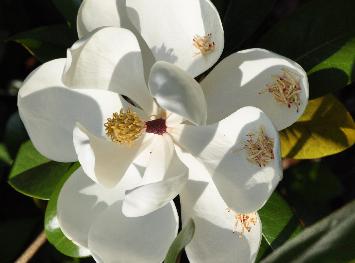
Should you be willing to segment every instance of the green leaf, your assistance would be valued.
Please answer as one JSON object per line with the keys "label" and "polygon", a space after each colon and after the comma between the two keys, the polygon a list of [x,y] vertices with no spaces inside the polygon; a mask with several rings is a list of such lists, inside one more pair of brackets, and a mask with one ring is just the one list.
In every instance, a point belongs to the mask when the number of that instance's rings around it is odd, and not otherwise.
{"label": "green leaf", "polygon": [[45,62],[53,59],[62,57],[66,57],[66,51],[72,44],[76,40],[69,28],[65,25],[53,25],[41,27],[28,31],[17,34],[9,38],[8,40],[17,42],[22,45],[33,55],[38,58],[41,62]]}
{"label": "green leaf", "polygon": [[56,187],[69,168],[71,164],[65,163],[58,163],[47,159],[37,152],[32,143],[29,141],[22,145],[17,156],[9,176],[9,184],[18,191],[26,195],[40,199],[48,200]]}
{"label": "green leaf", "polygon": [[185,246],[189,244],[191,241],[194,235],[195,229],[195,225],[194,220],[190,219],[178,235],[170,247],[164,261],[166,263],[176,263],[178,259],[178,258]]}
{"label": "green leaf", "polygon": [[334,210],[334,205],[344,193],[343,187],[340,180],[340,176],[334,174],[327,164],[327,160],[313,161],[315,160],[307,160],[301,162],[296,165],[292,166],[285,171],[282,186],[282,191],[286,193],[289,201],[299,218],[307,225],[312,224],[330,213]]}
{"label": "green leaf", "polygon": [[28,140],[28,135],[26,130],[23,124],[18,112],[12,114],[6,124],[5,130],[4,137],[3,139],[6,147],[9,153],[12,158],[15,158],[18,151],[20,147],[24,142]]}
{"label": "green leaf", "polygon": [[82,1],[80,0],[52,0],[53,3],[59,11],[67,21],[69,26],[75,29],[78,10]]}
{"label": "green leaf", "polygon": [[267,33],[262,38],[258,45],[286,56],[296,61],[308,71],[310,84],[310,94],[311,98],[319,97],[343,87],[355,80],[355,75],[353,71],[353,64],[355,57],[355,29],[354,31],[355,17],[353,11],[355,8],[355,1],[343,0],[316,0],[310,1],[299,9],[286,19],[282,20]]}
{"label": "green leaf", "polygon": [[9,154],[5,145],[1,143],[0,144],[0,163],[4,163],[6,165],[11,165],[12,163],[12,159]]}
{"label": "green leaf", "polygon": [[47,238],[50,243],[56,247],[56,249],[65,255],[72,257],[85,257],[90,255],[84,250],[65,237],[58,224],[57,217],[57,200],[61,189],[65,182],[70,176],[74,172],[78,169],[79,165],[78,163],[74,163],[71,167],[67,172],[61,179],[62,179],[53,193],[48,203],[45,215],[45,230]]}
{"label": "green leaf", "polygon": [[277,0],[244,0],[234,1],[234,0],[229,2],[223,20],[223,25],[225,33],[225,39],[224,56],[227,56],[234,52],[239,50],[242,45],[252,36],[263,23],[267,16],[271,11]]}
{"label": "green leaf", "polygon": [[348,262],[355,258],[355,252],[354,248],[355,240],[355,200],[349,204],[305,230],[295,238],[286,243],[265,259],[261,263],[279,263],[290,262],[291,258],[293,262],[307,263],[316,262],[328,263],[335,262],[339,263]]}
{"label": "green leaf", "polygon": [[272,251],[284,244],[285,242],[299,233],[301,229],[300,223],[288,205],[280,195],[275,192],[270,198],[263,208],[258,212],[262,223],[262,235],[263,237],[261,247],[258,254],[257,261],[264,257]]}
{"label": "green leaf", "polygon": [[355,141],[355,124],[351,116],[340,102],[333,95],[328,95],[323,97],[309,101],[308,105],[305,112],[297,122],[280,133],[281,137],[281,142],[282,156],[285,157],[297,159],[314,159],[338,153],[354,145]]}

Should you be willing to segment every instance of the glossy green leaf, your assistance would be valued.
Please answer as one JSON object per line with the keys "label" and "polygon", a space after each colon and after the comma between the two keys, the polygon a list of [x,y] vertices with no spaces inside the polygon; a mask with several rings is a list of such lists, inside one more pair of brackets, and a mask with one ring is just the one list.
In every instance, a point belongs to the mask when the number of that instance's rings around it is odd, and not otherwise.
{"label": "glossy green leaf", "polygon": [[56,249],[65,255],[72,257],[84,257],[89,256],[89,252],[85,249],[81,248],[65,237],[58,224],[57,215],[57,200],[61,189],[65,182],[70,176],[74,171],[78,169],[79,165],[75,162],[67,172],[61,179],[62,179],[53,193],[48,203],[45,215],[45,230],[47,238],[50,243],[56,247]]}
{"label": "glossy green leaf", "polygon": [[224,56],[227,56],[234,52],[239,51],[241,47],[257,30],[263,23],[266,18],[270,13],[272,9],[276,2],[276,0],[241,0],[237,1],[233,0],[228,3],[223,20],[223,24],[225,33],[225,39]]}
{"label": "glossy green leaf", "polygon": [[71,164],[54,162],[49,160],[40,154],[34,147],[32,143],[29,141],[22,145],[17,156],[9,176],[9,184],[18,191],[26,195],[40,199],[48,200],[56,187],[69,168]]}
{"label": "glossy green leaf", "polygon": [[180,254],[185,247],[187,245],[190,243],[194,235],[195,229],[195,225],[194,220],[190,219],[178,235],[170,247],[164,261],[166,263],[176,263]]}
{"label": "glossy green leaf", "polygon": [[327,263],[331,263],[335,262],[339,263],[348,262],[355,258],[355,251],[354,247],[355,241],[355,200],[349,204],[305,230],[295,238],[286,243],[261,262],[264,263],[280,263],[289,262],[292,258],[292,262],[309,263],[318,262]]}
{"label": "glossy green leaf", "polygon": [[283,244],[289,239],[293,237],[299,233],[301,229],[301,226],[299,221],[283,198],[275,192],[270,198],[263,208],[258,211],[262,224],[262,235],[263,237],[261,247],[257,259],[259,260],[264,257],[272,251],[279,247]]}
{"label": "glossy green leaf", "polygon": [[352,146],[355,142],[355,124],[351,116],[340,102],[333,95],[328,95],[310,101],[304,113],[298,121],[290,127],[284,130],[280,133],[281,137],[281,147],[283,157],[287,157],[297,159],[314,159],[338,153]]}
{"label": "glossy green leaf", "polygon": [[343,0],[314,0],[307,3],[300,8],[290,16],[282,20],[267,33],[263,37],[258,45],[291,58],[304,67],[309,74],[310,88],[310,94],[311,98],[319,97],[343,87],[355,80],[355,75],[353,71],[353,64],[355,57],[355,18],[353,10],[355,9],[355,1]]}
{"label": "glossy green leaf", "polygon": [[76,29],[76,19],[79,7],[80,7],[81,1],[82,0],[52,0],[53,3],[59,11],[67,21],[69,26],[75,29]]}
{"label": "glossy green leaf", "polygon": [[72,44],[76,40],[69,28],[65,25],[53,25],[41,27],[28,31],[17,34],[8,39],[9,40],[14,41],[22,45],[33,55],[38,58],[41,62],[45,62],[53,59],[62,57],[66,57],[66,51]]}

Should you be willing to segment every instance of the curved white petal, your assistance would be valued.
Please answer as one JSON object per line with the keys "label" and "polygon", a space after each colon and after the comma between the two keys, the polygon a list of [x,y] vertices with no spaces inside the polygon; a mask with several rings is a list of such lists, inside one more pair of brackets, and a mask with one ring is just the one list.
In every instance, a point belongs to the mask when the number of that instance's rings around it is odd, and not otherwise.
{"label": "curved white petal", "polygon": [[63,81],[68,87],[75,88],[83,88],[106,89],[128,97],[140,106],[149,114],[152,112],[153,102],[145,83],[142,57],[139,45],[135,36],[129,31],[125,29],[112,27],[107,27],[95,31],[77,42],[68,50],[67,57],[67,63],[63,75]]}
{"label": "curved white petal", "polygon": [[[296,62],[266,50],[260,49],[250,49],[235,53],[221,61],[201,83],[206,97],[208,114],[208,123],[214,123],[224,118],[238,109],[245,106],[254,106],[263,110],[270,118],[279,131],[293,124],[302,114],[307,106],[309,93],[308,86],[307,74]],[[270,92],[266,91],[266,85],[271,85],[274,81],[274,76],[281,76],[285,70],[293,75],[295,80],[299,82],[301,89],[299,95],[301,103],[298,110],[296,104],[289,105],[278,102]]]}
{"label": "curved white petal", "polygon": [[176,236],[178,228],[179,220],[175,206],[172,202],[164,207],[150,214],[143,217],[131,218],[125,217],[122,213],[122,202],[118,201],[107,209],[96,219],[91,228],[89,234],[89,248],[96,257],[100,258],[102,262],[109,263],[129,262],[140,263],[153,263],[162,262],[167,252],[170,245]]}
{"label": "curved white petal", "polygon": [[59,195],[57,203],[57,214],[60,227],[64,234],[71,240],[78,244],[87,248],[88,246],[88,235],[91,225],[95,218],[109,206],[119,200],[124,199],[124,190],[134,187],[140,183],[141,179],[140,173],[138,171],[134,166],[131,166],[122,180],[115,188],[108,189],[96,183],[86,176],[82,168],[80,168],[71,175],[62,188]]}
{"label": "curved white petal", "polygon": [[164,206],[179,194],[185,186],[188,178],[188,169],[179,159],[176,154],[173,143],[168,135],[163,136],[158,136],[155,140],[154,147],[152,151],[151,158],[145,171],[141,185],[133,189],[127,191],[126,194],[123,205],[123,212],[126,216],[131,217],[143,216],[152,212]]}
{"label": "curved white petal", "polygon": [[27,77],[18,94],[18,107],[20,116],[33,143],[37,150],[43,155],[50,159],[61,162],[71,162],[77,160],[72,141],[72,132],[76,122],[80,122],[88,128],[94,133],[98,135],[104,134],[104,124],[107,118],[121,106],[120,97],[115,93],[103,90],[74,90],[66,88],[62,83],[60,79],[64,66],[64,59],[60,59],[51,61],[42,65]]}
{"label": "curved white petal", "polygon": [[84,0],[81,4],[78,12],[77,21],[77,29],[79,38],[81,38],[88,33],[93,31],[98,28],[106,26],[114,26],[119,27],[124,24],[127,17],[125,13],[125,0],[106,0],[102,1],[92,0]]}
{"label": "curved white petal", "polygon": [[159,61],[154,64],[150,73],[148,85],[151,93],[161,107],[181,116],[195,124],[202,125],[206,123],[207,116],[206,103],[203,92],[199,84],[184,71],[170,63]]}
{"label": "curved white petal", "polygon": [[89,131],[81,124],[77,123],[77,124],[73,131],[73,139],[74,145],[80,164],[87,175],[93,180],[108,188],[112,188],[121,180],[128,168],[133,162],[135,158],[151,141],[150,136],[145,136],[130,145],[115,143],[105,138],[96,136]]}
{"label": "curved white petal", "polygon": [[[279,138],[278,133],[271,122],[265,114],[257,108],[251,107],[244,107],[218,123],[213,125],[198,127],[190,125],[182,125],[171,130],[171,134],[177,142],[185,151],[190,153],[202,162],[209,172],[222,197],[231,209],[242,213],[246,213],[260,209],[265,203],[281,179],[282,175],[280,148]],[[264,166],[250,160],[250,155],[245,147],[250,133],[255,133],[254,142],[261,129],[267,137],[273,140],[273,152],[274,158],[267,161]]]}
{"label": "curved white petal", "polygon": [[[127,0],[127,7],[128,17],[151,49],[156,59],[172,63],[189,72],[194,78],[215,64],[222,53],[224,45],[224,36],[222,24],[217,10],[209,0],[152,0],[148,1],[134,0]],[[215,49],[206,55],[199,54],[199,49],[195,48],[193,44],[193,39],[195,35],[204,36],[208,34],[212,34],[211,41],[215,43]]]}
{"label": "curved white petal", "polygon": [[195,233],[192,241],[186,248],[187,255],[191,263],[207,263],[224,262],[228,263],[241,262],[245,263],[254,261],[257,255],[261,239],[261,223],[258,217],[255,225],[251,223],[251,232],[246,231],[242,234],[237,232],[241,232],[241,227],[240,223],[236,226],[236,215],[233,211],[228,212],[228,206],[221,197],[206,168],[199,161],[189,154],[178,154],[189,167],[189,180],[185,189],[180,195],[182,219],[183,226],[189,218],[193,218],[195,223]]}

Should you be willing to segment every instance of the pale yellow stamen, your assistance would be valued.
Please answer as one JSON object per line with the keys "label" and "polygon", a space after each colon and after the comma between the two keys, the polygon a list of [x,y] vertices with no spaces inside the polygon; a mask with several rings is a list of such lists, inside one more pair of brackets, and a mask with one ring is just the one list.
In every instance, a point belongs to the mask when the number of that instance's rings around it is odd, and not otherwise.
{"label": "pale yellow stamen", "polygon": [[121,109],[120,113],[113,113],[112,118],[108,118],[106,123],[104,124],[106,133],[109,138],[114,142],[122,144],[130,144],[134,141],[139,138],[145,128],[145,124],[136,113],[132,111],[128,108],[126,112],[122,109]]}
{"label": "pale yellow stamen", "polygon": [[259,132],[256,134],[252,132],[248,133],[247,136],[248,138],[242,148],[246,150],[248,157],[247,157],[249,161],[256,164],[261,167],[263,167],[267,165],[270,161],[274,159],[274,154],[273,150],[274,146],[274,140],[266,135],[263,129],[263,128],[260,127]]}
{"label": "pale yellow stamen", "polygon": [[193,42],[194,47],[198,49],[199,51],[199,52],[195,54],[200,54],[205,55],[210,53],[214,51],[215,47],[215,42],[212,41],[212,34],[210,33],[205,36],[194,35]]}
{"label": "pale yellow stamen", "polygon": [[255,213],[250,213],[244,214],[235,212],[229,208],[226,209],[228,213],[234,213],[235,225],[234,223],[233,229],[233,233],[237,233],[241,239],[245,233],[246,232],[251,232],[253,224],[254,225],[256,225],[257,221],[257,214]]}
{"label": "pale yellow stamen", "polygon": [[291,106],[295,106],[298,113],[301,104],[300,93],[301,93],[300,78],[297,74],[290,71],[286,69],[282,69],[282,74],[276,76],[272,76],[273,82],[269,84],[267,84],[265,89],[258,94],[267,92],[271,93],[274,98],[277,102],[286,105],[289,109]]}

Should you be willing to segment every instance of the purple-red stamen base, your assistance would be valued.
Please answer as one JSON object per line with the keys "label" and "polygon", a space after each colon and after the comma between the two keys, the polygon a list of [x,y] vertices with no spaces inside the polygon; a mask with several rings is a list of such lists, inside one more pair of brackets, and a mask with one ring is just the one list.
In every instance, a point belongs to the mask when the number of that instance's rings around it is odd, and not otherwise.
{"label": "purple-red stamen base", "polygon": [[148,121],[144,124],[146,124],[146,131],[147,133],[151,133],[155,134],[162,135],[165,133],[167,128],[165,119],[159,118],[161,119],[157,119],[149,121]]}

